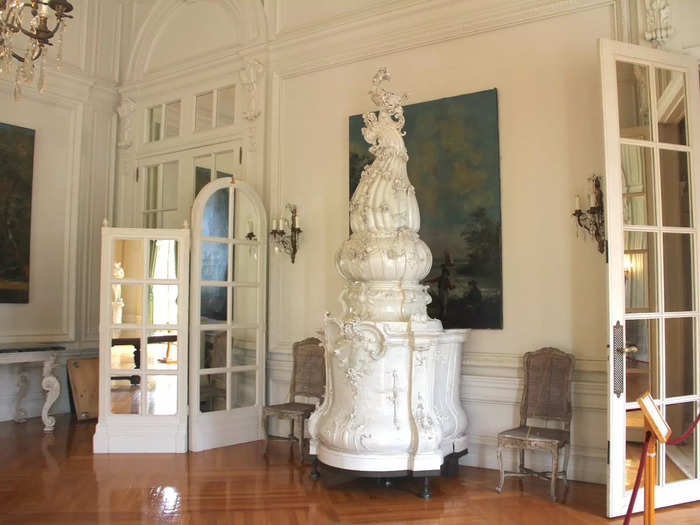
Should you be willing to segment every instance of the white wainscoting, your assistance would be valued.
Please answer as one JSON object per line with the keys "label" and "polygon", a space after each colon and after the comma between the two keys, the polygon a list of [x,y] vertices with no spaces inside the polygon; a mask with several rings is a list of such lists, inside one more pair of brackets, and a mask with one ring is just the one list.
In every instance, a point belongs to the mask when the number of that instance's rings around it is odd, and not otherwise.
{"label": "white wainscoting", "polygon": [[[497,433],[518,425],[520,400],[522,395],[522,356],[511,354],[479,354],[466,351],[464,355],[462,373],[461,399],[469,420],[469,454],[461,458],[461,464],[492,469],[496,469]],[[605,484],[607,451],[606,433],[605,360],[582,359],[574,374],[573,393],[572,448],[569,469],[569,479]],[[290,352],[268,352],[268,404],[286,402],[292,370],[292,357]],[[543,453],[528,453],[526,461],[532,466],[545,470],[549,469],[551,457]],[[269,430],[276,435],[287,435],[289,426],[287,422],[272,422]],[[516,454],[503,454],[506,469],[512,469],[515,465]]]}

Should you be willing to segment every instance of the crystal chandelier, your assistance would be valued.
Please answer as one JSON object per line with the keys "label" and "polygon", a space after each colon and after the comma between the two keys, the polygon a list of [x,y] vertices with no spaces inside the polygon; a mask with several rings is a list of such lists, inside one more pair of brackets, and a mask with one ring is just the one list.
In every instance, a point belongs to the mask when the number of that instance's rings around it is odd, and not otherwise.
{"label": "crystal chandelier", "polygon": [[[73,18],[69,14],[74,8],[67,0],[0,0],[0,75],[11,76],[14,69],[14,93],[15,101],[20,97],[22,84],[31,84],[38,75],[37,85],[40,92],[45,91],[45,63],[48,46],[52,46],[52,40],[55,35],[57,44],[56,67],[61,70],[63,35],[66,25],[66,18]],[[38,60],[38,74],[36,68]]]}

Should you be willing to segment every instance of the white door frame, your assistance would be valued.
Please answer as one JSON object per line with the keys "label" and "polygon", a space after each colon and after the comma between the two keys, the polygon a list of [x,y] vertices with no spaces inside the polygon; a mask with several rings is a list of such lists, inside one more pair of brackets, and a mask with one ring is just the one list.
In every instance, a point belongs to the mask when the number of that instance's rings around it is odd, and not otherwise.
{"label": "white door frame", "polygon": [[[609,307],[608,420],[609,456],[607,498],[607,515],[611,517],[625,514],[632,492],[625,490],[626,418],[627,403],[624,390],[619,397],[614,393],[614,324],[619,321],[625,327],[624,244],[623,226],[621,160],[618,115],[616,60],[686,71],[686,129],[692,149],[690,153],[692,229],[697,230],[700,213],[700,147],[700,90],[698,84],[698,64],[696,58],[609,40],[601,39],[599,47],[600,52],[603,99],[606,182],[606,217],[609,252],[608,281]],[[656,507],[662,507],[700,499],[700,480],[694,479],[656,487]],[[695,278],[694,311],[688,314],[697,318],[700,301],[698,274],[699,245],[696,241],[693,252],[694,274]],[[695,337],[695,360],[694,381],[697,395],[700,378],[698,359],[699,331],[696,324]],[[641,489],[633,511],[638,512],[643,509],[644,496]],[[655,128],[653,89],[652,84],[651,119]],[[649,316],[661,320],[665,314],[659,313]],[[625,377],[625,362],[622,358],[622,377]],[[696,394],[688,397],[687,401],[700,399]],[[696,457],[698,454],[698,438],[696,433]],[[663,368],[659,375],[664,382]],[[673,429],[675,434],[685,429]],[[696,458],[696,464],[700,467],[700,458]],[[654,170],[658,173],[658,161]],[[658,272],[663,275],[662,267]]]}
{"label": "white door frame", "polygon": [[[190,317],[191,321],[190,334],[190,450],[197,451],[262,439],[261,414],[265,397],[266,321],[267,240],[266,212],[263,203],[251,185],[231,177],[223,177],[210,183],[201,190],[192,207],[192,232]],[[234,239],[230,231],[227,245],[257,247],[257,336],[256,365],[231,366],[230,336],[227,336],[227,367],[214,370],[218,373],[226,373],[227,380],[226,409],[201,413],[199,383],[202,372],[200,368],[200,335],[203,328],[201,321],[201,244],[208,239],[202,236],[202,217],[206,203],[213,194],[224,187],[245,194],[257,212],[257,240]],[[235,409],[230,408],[230,387],[232,372],[257,370],[256,391],[256,401],[254,406]],[[229,228],[231,228],[231,214],[235,213],[232,190],[229,194]],[[228,286],[232,289],[247,285],[236,283],[232,274]],[[237,327],[230,319],[226,324],[216,325],[216,329]],[[231,265],[231,253],[229,249],[229,268]]]}

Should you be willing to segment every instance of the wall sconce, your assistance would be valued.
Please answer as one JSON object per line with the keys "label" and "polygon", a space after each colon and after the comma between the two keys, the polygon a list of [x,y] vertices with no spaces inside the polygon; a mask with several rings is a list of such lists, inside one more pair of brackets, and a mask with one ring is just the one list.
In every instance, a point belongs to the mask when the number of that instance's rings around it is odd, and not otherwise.
{"label": "wall sconce", "polygon": [[269,232],[272,237],[275,253],[282,251],[290,255],[292,264],[294,264],[299,244],[299,237],[302,232],[300,228],[299,216],[297,212],[297,206],[293,204],[287,204],[286,207],[290,214],[290,221],[282,217],[272,219],[272,230]]}
{"label": "wall sconce", "polygon": [[576,195],[575,209],[572,215],[576,217],[578,226],[595,239],[598,245],[598,250],[601,254],[605,252],[606,245],[605,232],[605,226],[603,200],[603,194],[601,186],[601,180],[599,176],[594,175],[589,179],[592,183],[593,187],[593,193],[588,194],[589,207],[585,210],[581,209],[580,197]]}

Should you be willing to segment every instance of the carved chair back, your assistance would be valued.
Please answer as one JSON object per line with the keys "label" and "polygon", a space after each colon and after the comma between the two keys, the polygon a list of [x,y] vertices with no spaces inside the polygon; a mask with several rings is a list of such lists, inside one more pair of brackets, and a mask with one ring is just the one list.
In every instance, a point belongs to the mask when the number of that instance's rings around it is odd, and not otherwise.
{"label": "carved chair back", "polygon": [[290,403],[295,401],[296,396],[301,396],[318,398],[322,403],[325,390],[326,373],[325,369],[324,350],[319,339],[315,338],[308,338],[293,344],[293,371],[290,386],[289,399]]}
{"label": "carved chair back", "polygon": [[527,353],[523,357],[524,365],[524,387],[520,413],[520,426],[526,425],[529,417],[547,420],[555,420],[563,423],[564,430],[569,430],[572,415],[571,400],[571,382],[573,377],[574,359],[572,355],[550,347]]}

